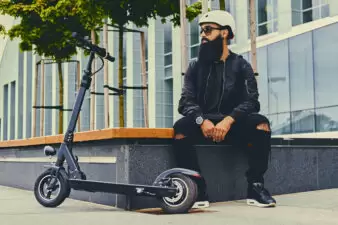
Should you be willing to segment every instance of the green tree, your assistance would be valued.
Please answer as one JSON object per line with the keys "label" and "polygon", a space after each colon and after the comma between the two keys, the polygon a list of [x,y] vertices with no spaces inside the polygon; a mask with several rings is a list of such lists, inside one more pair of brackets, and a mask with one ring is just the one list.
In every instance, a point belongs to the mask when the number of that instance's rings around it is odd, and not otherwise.
{"label": "green tree", "polygon": [[5,27],[4,26],[0,24],[0,35],[5,35],[6,34],[5,29]]}
{"label": "green tree", "polygon": [[[96,0],[94,4],[92,0],[60,0],[54,7],[50,7],[45,12],[46,18],[50,19],[53,15],[57,17],[69,12],[69,16],[79,16],[81,23],[83,23],[86,28],[92,27],[92,25],[97,24],[105,18],[109,18],[112,26],[116,27],[119,35],[118,54],[119,63],[118,66],[119,88],[122,89],[123,83],[123,38],[124,34],[127,30],[125,26],[129,23],[133,23],[138,27],[148,26],[149,19],[161,18],[161,19],[164,24],[169,17],[175,26],[180,26],[180,4],[179,0],[149,0],[145,1],[135,0]],[[201,13],[202,6],[200,1],[199,1],[186,8],[186,16],[189,21],[191,21]],[[124,127],[124,106],[123,95],[119,95],[119,121],[120,127]]]}
{"label": "green tree", "polygon": [[[20,49],[23,51],[34,51],[34,53],[51,59],[57,62],[59,82],[59,105],[63,108],[63,85],[62,62],[70,59],[73,55],[77,53],[75,44],[72,40],[71,35],[74,30],[88,35],[90,31],[90,22],[86,28],[82,23],[77,15],[67,17],[61,14],[52,16],[45,12],[51,7],[54,7],[58,1],[38,0],[24,0],[8,1],[0,1],[0,14],[6,14],[15,18],[19,18],[20,22],[9,29],[6,33],[12,41],[15,38],[20,38]],[[59,115],[59,134],[63,133],[63,112],[61,107]],[[0,28],[5,33],[4,28],[2,25]],[[67,15],[69,13],[63,13]]]}
{"label": "green tree", "polygon": [[[15,26],[8,31],[8,35],[12,38],[17,37],[21,38],[20,48],[23,50],[32,50],[32,46],[39,55],[44,55],[53,59],[58,63],[60,82],[60,86],[63,83],[62,76],[61,64],[63,60],[68,60],[72,55],[76,53],[76,49],[73,43],[68,42],[72,32],[76,31],[83,34],[88,34],[88,30],[93,30],[102,27],[103,20],[107,18],[111,19],[111,25],[118,28],[119,38],[119,52],[118,56],[119,60],[119,88],[122,89],[123,81],[123,36],[126,24],[132,23],[139,27],[148,26],[148,19],[160,17],[164,24],[169,17],[171,22],[176,26],[180,26],[180,5],[179,0],[149,0],[145,1],[135,0],[37,0],[9,0],[0,2],[0,13],[7,14],[12,16],[21,18],[21,23]],[[190,22],[201,13],[201,2],[197,2],[186,8],[186,17]],[[119,96],[119,104],[120,127],[124,127],[124,106],[123,95]],[[63,91],[60,89],[60,99],[63,99]],[[62,133],[62,124],[58,124],[61,129],[58,131]]]}
{"label": "green tree", "polygon": [[225,1],[227,0],[219,0],[220,10],[224,10],[225,12],[226,9],[225,4],[226,6]]}

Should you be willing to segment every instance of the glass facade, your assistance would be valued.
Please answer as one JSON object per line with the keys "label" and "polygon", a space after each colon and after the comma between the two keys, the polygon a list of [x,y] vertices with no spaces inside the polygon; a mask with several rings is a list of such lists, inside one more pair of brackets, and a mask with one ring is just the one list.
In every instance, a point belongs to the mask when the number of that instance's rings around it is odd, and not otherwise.
{"label": "glass facade", "polygon": [[273,134],[283,134],[313,132],[334,131],[338,130],[338,99],[334,97],[337,92],[338,74],[338,41],[338,23],[336,23],[278,42],[274,43],[258,49],[257,53],[259,78],[258,82],[262,107],[261,113],[265,115],[271,120]]}
{"label": "glass facade", "polygon": [[[278,1],[276,0],[259,0],[257,1],[256,2],[256,20],[257,26],[256,28],[257,36],[260,36],[275,32],[278,30],[278,13],[277,9],[278,9],[277,5]],[[250,24],[250,0],[248,0],[248,25]],[[250,38],[250,26],[248,26],[249,32],[248,33]]]}
{"label": "glass facade", "polygon": [[[266,40],[258,39],[257,62],[259,75],[258,80],[261,108],[261,112],[271,120],[273,134],[283,134],[334,131],[338,130],[338,101],[334,95],[338,81],[338,26],[338,22],[309,31],[302,31],[295,35],[290,35],[278,41],[267,41],[271,36],[267,36]],[[0,64],[0,96],[2,109],[0,116],[1,139],[5,140],[33,136],[32,128],[36,126],[36,136],[57,134],[58,130],[59,111],[44,110],[44,134],[40,134],[41,110],[36,110],[36,125],[32,124],[34,90],[41,90],[41,67],[38,71],[37,85],[35,88],[35,67],[40,58],[31,52],[18,54],[16,64],[10,64],[14,56],[8,53],[12,50],[17,56],[18,48],[12,43],[7,49]],[[156,84],[152,91],[148,91],[148,110],[154,112],[150,119],[156,128],[171,128],[177,113],[177,98],[176,85],[184,85],[177,81],[181,78],[180,63],[175,57],[181,46],[175,38],[179,31],[174,29],[170,22],[163,24],[159,21],[151,22],[151,27],[134,28],[145,32],[146,56],[146,78],[149,89],[148,79]],[[257,35],[261,36],[278,32],[278,26],[283,27],[287,22],[290,33],[298,29],[290,29],[294,26],[329,16],[330,10],[328,0],[289,0],[290,6],[281,5],[281,0],[256,0]],[[141,86],[141,58],[140,35],[136,33],[125,33],[123,39],[123,84],[130,86]],[[249,48],[249,22],[250,18],[249,1],[225,0],[225,7],[235,18],[237,29],[242,31],[243,36],[238,35],[230,44],[246,59],[251,63]],[[95,96],[95,121],[94,129],[104,129],[104,95],[91,95],[90,91],[103,93],[104,76],[102,70],[95,75],[95,90],[89,90],[86,95],[80,116],[80,131],[91,130],[91,101]],[[126,89],[124,96],[124,104],[125,126],[144,127],[143,91],[139,89]],[[79,60],[81,72],[89,58],[79,51],[79,55],[73,57],[72,62],[62,64],[62,71],[64,76],[65,108],[72,109],[77,92],[77,60]],[[46,64],[45,87],[45,105],[59,105],[59,84],[57,68]],[[198,18],[187,25],[187,40],[189,61],[197,57],[200,42]],[[118,33],[110,33],[110,53],[116,57],[115,63],[111,64],[109,75],[110,86],[118,87]],[[119,127],[119,97],[110,95],[110,127]],[[64,111],[64,130],[70,117],[71,112]],[[219,9],[219,1],[210,1],[212,9]],[[40,91],[36,91],[37,105],[42,105]],[[280,18],[284,12],[289,15],[289,23]],[[1,74],[13,73],[12,79],[4,79]],[[100,32],[100,46],[103,46],[103,32]],[[97,59],[96,70],[101,66],[101,61]],[[192,4],[198,0],[188,0],[187,4]],[[13,68],[18,67],[18,71],[13,72]]]}
{"label": "glass facade", "polygon": [[329,5],[327,0],[292,0],[292,24],[294,25],[298,25],[304,23],[305,23],[329,16]]}

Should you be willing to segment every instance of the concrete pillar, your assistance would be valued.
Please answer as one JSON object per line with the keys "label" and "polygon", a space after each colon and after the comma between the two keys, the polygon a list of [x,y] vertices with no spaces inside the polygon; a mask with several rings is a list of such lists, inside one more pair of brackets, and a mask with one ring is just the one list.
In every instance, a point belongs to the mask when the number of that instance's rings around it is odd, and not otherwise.
{"label": "concrete pillar", "polygon": [[278,32],[280,33],[284,33],[290,31],[292,28],[292,11],[291,0],[284,0],[280,1],[276,1],[278,2],[277,6],[278,12]]}
{"label": "concrete pillar", "polygon": [[[117,75],[117,71],[118,63],[117,56],[118,58],[117,52],[118,46],[116,40],[116,33],[111,31],[112,32],[108,32],[108,50],[110,54],[111,55],[117,59],[113,62],[109,62],[108,65],[108,83],[111,88],[112,86],[117,85],[114,81],[114,77],[118,76]],[[114,102],[118,97],[115,95],[109,95],[109,123],[109,127],[114,127],[114,110],[118,111],[118,105],[115,105]],[[109,91],[109,93],[114,93],[111,91]],[[109,26],[108,29],[109,31]]]}
{"label": "concrete pillar", "polygon": [[236,31],[235,35],[236,43],[237,46],[245,46],[248,44],[249,40],[249,35],[248,30],[249,32],[248,15],[248,0],[236,0],[236,10],[235,14],[237,15],[236,20]]}
{"label": "concrete pillar", "polygon": [[23,115],[22,126],[23,134],[22,138],[24,139],[28,137],[27,136],[26,129],[28,120],[30,120],[30,118],[27,118],[27,95],[24,93],[27,93],[27,71],[27,57],[28,53],[26,51],[22,53],[24,54],[23,66],[23,102]]}
{"label": "concrete pillar", "polygon": [[[68,109],[69,101],[69,95],[74,93],[69,93],[69,79],[71,79],[69,76],[69,64],[67,61],[66,63],[62,63],[63,67],[63,105],[64,109]],[[67,129],[70,118],[72,111],[63,111],[63,135]]]}
{"label": "concrete pillar", "polygon": [[160,21],[151,19],[149,22],[148,35],[148,103],[149,127],[153,128],[157,127],[160,122],[157,117],[162,117],[164,113],[158,105],[161,101],[163,89],[164,67],[164,30],[162,25]]}
{"label": "concrete pillar", "polygon": [[172,54],[174,57],[172,58],[173,90],[173,122],[177,121],[181,116],[178,112],[178,108],[179,98],[180,100],[183,84],[183,77],[181,74],[181,44],[180,31],[181,33],[180,27],[173,27],[172,30]]}
{"label": "concrete pillar", "polygon": [[[59,104],[59,102],[57,100],[57,96],[59,93],[57,90],[57,85],[59,81],[58,76],[57,65],[58,64],[54,63],[52,65],[52,90],[53,88],[52,97],[52,102],[48,104],[54,106],[60,105]],[[52,135],[54,135],[58,134],[58,123],[56,118],[58,118],[59,112],[58,110],[52,110]]]}
{"label": "concrete pillar", "polygon": [[337,16],[338,14],[338,1],[336,0],[328,0],[330,13],[330,16]]}
{"label": "concrete pillar", "polygon": [[12,135],[12,130],[15,129],[15,124],[13,124],[12,118],[12,114],[16,115],[14,111],[13,113],[12,106],[13,103],[11,103],[12,97],[15,94],[12,91],[12,81],[8,83],[8,117],[7,121],[8,121],[7,125],[7,129],[8,133],[7,134],[8,140],[12,140],[15,138]]}
{"label": "concrete pillar", "polygon": [[[127,60],[126,64],[127,68],[127,76],[126,85],[130,87],[136,86],[140,86],[141,82],[141,65],[140,56],[141,52],[140,45],[140,33],[128,32],[126,34],[127,41],[126,39],[126,48]],[[136,115],[134,115],[135,109],[143,105],[141,101],[137,102],[134,95],[140,91],[135,89],[127,89],[127,102],[126,106],[127,114],[127,122],[126,127],[134,127],[134,120]],[[131,24],[127,28],[134,29],[138,29]]]}

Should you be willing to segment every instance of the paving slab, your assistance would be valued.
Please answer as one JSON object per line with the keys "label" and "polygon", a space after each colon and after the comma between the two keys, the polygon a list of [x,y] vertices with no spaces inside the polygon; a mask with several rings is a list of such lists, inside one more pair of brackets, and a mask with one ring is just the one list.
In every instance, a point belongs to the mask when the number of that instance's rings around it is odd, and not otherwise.
{"label": "paving slab", "polygon": [[56,208],[47,208],[43,207],[36,202],[32,191],[17,189],[8,187],[0,186],[0,225],[35,225],[39,223],[51,225],[110,225],[114,224],[139,225],[149,225],[172,224],[197,225],[201,224],[212,225],[307,225],[338,225],[338,189],[332,189],[299,193],[275,196],[278,202],[278,206],[274,208],[259,208],[246,205],[244,200],[216,203],[211,204],[210,208],[203,210],[192,210],[189,214],[175,215],[166,215],[162,213],[160,209],[147,209],[130,212],[108,206],[75,200],[68,199],[60,206]]}

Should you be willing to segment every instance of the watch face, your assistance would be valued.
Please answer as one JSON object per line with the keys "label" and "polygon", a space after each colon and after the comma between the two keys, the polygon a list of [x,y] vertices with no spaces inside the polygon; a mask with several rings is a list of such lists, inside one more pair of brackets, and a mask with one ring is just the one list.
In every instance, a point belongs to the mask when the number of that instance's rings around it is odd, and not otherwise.
{"label": "watch face", "polygon": [[201,125],[203,121],[203,118],[200,116],[196,118],[196,123],[199,125]]}

